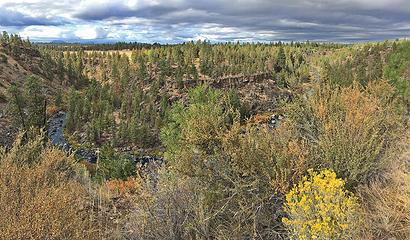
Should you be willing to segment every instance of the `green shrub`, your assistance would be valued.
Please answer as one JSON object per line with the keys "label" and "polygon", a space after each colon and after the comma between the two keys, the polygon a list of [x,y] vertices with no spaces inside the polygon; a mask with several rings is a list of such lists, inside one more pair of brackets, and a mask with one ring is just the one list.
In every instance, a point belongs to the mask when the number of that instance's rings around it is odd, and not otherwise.
{"label": "green shrub", "polygon": [[127,156],[123,156],[115,155],[112,146],[106,143],[101,149],[101,150],[97,164],[96,169],[95,179],[99,182],[106,180],[113,179],[121,179],[126,180],[130,176],[135,175],[136,166],[133,160]]}
{"label": "green shrub", "polygon": [[0,54],[0,63],[7,63],[8,59],[6,58],[8,57],[3,54]]}
{"label": "green shrub", "polygon": [[197,204],[199,195],[195,182],[191,179],[182,177],[170,168],[163,167],[153,176],[149,176],[130,178],[126,181],[118,180],[111,180],[106,182],[114,197],[122,201],[131,203],[130,207],[132,210],[128,216],[120,218],[124,221],[122,227],[129,231],[121,231],[124,235],[118,239],[126,238],[129,239],[161,239],[165,240],[182,239],[200,239],[200,233],[194,231],[192,227],[198,212]]}
{"label": "green shrub", "polygon": [[410,63],[410,41],[407,41],[397,46],[398,47],[393,52],[389,54],[387,63],[384,69],[384,76],[395,88],[397,95],[401,97],[408,102],[410,99],[410,84],[408,78],[407,80],[403,78],[403,73],[409,69]]}
{"label": "green shrub", "polygon": [[392,94],[393,88],[386,83],[381,81],[376,84],[370,84],[365,91],[361,91],[357,84],[345,88],[332,90],[329,86],[317,87],[310,99],[299,98],[284,108],[288,116],[286,120],[293,128],[297,137],[305,140],[309,143],[313,166],[319,168],[331,168],[341,177],[347,179],[347,187],[351,187],[365,181],[370,175],[376,173],[380,167],[380,160],[389,144],[395,139],[403,127],[403,121],[398,112]]}

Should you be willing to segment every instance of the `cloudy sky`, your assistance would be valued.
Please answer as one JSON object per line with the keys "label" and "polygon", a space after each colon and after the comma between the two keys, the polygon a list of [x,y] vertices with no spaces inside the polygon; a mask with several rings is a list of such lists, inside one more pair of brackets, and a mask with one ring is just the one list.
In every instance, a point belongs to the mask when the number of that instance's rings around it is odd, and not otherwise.
{"label": "cloudy sky", "polygon": [[410,36],[410,0],[247,0],[92,0],[0,0],[0,29],[19,34],[23,37],[29,36],[31,40],[40,41],[60,40],[70,42],[104,42],[127,41],[173,43],[202,39],[213,41],[301,41],[329,41],[346,42],[383,41],[387,38],[392,39]]}

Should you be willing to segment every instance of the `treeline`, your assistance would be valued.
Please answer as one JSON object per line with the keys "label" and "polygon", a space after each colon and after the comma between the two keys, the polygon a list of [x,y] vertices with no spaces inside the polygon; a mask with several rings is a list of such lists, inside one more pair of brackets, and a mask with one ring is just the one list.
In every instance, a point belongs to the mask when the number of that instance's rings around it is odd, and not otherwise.
{"label": "treeline", "polygon": [[[20,55],[21,53],[22,55],[22,47],[32,47],[32,46],[30,41],[28,37],[27,40],[23,40],[19,35],[15,34],[10,34],[5,31],[3,31],[0,35],[0,43],[3,47],[4,46],[8,45],[10,48],[11,55],[15,57]],[[5,61],[3,56],[5,55],[2,55],[2,61]]]}
{"label": "treeline", "polygon": [[103,44],[91,44],[69,43],[36,43],[35,45],[42,49],[56,50],[67,51],[76,51],[85,50],[90,51],[94,50],[99,51],[105,51],[114,50],[121,51],[119,50],[147,49],[156,48],[162,46],[158,43],[151,44],[147,43],[129,42],[115,42],[117,43]]}
{"label": "treeline", "polygon": [[23,40],[18,34],[10,34],[5,31],[3,31],[0,35],[0,44],[10,44],[18,46],[26,45],[27,46],[31,46],[31,43],[28,37],[27,40]]}
{"label": "treeline", "polygon": [[[181,44],[163,44],[157,43],[149,44],[151,43],[128,42],[121,42],[101,44],[92,44],[70,43],[36,43],[35,45],[41,48],[54,50],[71,51],[87,50],[88,51],[105,51],[114,50],[118,51],[123,50],[136,50],[156,48],[160,47],[169,46],[174,46],[190,44],[195,44],[193,40],[189,42],[185,42]],[[279,41],[274,43],[256,43],[259,45],[264,45],[277,46],[288,45],[293,47],[297,47],[310,46],[315,48],[320,47],[324,49],[329,49],[340,48],[344,46],[344,44],[336,43],[322,43],[314,42],[310,43],[309,41],[305,42],[283,42]],[[229,45],[234,44],[238,45],[243,44],[241,45],[251,44],[249,43],[238,43],[227,42],[224,44]],[[211,44],[210,41],[203,41],[204,42],[208,42],[208,44]],[[197,42],[201,42],[200,40]]]}
{"label": "treeline", "polygon": [[[157,45],[153,48],[149,47],[133,48],[128,63],[131,67],[124,67],[125,60],[120,61],[119,53],[103,52],[95,50],[85,52],[85,48],[76,51],[57,48],[39,47],[44,57],[44,65],[49,78],[56,74],[62,81],[81,82],[80,72],[86,76],[95,78],[102,81],[109,80],[113,81],[121,77],[126,78],[128,73],[123,77],[120,72],[121,68],[127,68],[131,78],[140,77],[143,81],[154,78],[171,78],[181,88],[185,80],[204,78],[216,79],[236,75],[248,75],[266,72],[278,74],[275,78],[280,86],[294,85],[298,82],[306,81],[309,70],[307,63],[307,57],[316,51],[321,51],[325,49],[335,49],[342,46],[338,44],[296,43],[284,44],[280,42],[274,44],[250,43],[243,44],[228,43],[212,44],[206,41],[199,41],[176,45]],[[67,72],[66,77],[63,71]],[[135,76],[138,71],[139,76]],[[79,83],[74,83],[80,87]]]}

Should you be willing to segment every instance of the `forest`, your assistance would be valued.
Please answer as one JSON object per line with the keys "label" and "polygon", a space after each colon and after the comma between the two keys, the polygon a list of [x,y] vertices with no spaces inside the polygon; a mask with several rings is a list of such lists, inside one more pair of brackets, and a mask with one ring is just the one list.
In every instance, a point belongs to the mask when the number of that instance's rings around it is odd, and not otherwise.
{"label": "forest", "polygon": [[280,42],[264,43],[192,41],[181,44],[122,42],[107,44],[35,43],[4,31],[0,36],[0,106],[6,113],[0,116],[0,126],[8,129],[13,141],[0,141],[0,239],[352,239],[410,239],[410,40],[401,40],[356,44],[305,42]]}

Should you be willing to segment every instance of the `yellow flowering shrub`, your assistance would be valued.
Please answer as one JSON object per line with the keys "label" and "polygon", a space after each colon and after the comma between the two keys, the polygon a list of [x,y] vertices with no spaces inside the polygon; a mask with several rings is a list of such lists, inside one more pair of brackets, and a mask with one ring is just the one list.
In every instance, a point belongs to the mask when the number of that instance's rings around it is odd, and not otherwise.
{"label": "yellow flowering shrub", "polygon": [[328,170],[324,170],[318,173],[311,169],[308,170],[310,177],[304,177],[303,181],[293,187],[286,195],[286,199],[284,208],[289,217],[282,219],[283,223],[289,228],[293,237],[297,239],[354,239],[358,234],[360,227],[360,207],[355,196],[351,193],[344,189],[345,180],[336,178],[335,172]]}

